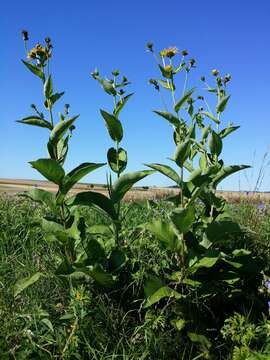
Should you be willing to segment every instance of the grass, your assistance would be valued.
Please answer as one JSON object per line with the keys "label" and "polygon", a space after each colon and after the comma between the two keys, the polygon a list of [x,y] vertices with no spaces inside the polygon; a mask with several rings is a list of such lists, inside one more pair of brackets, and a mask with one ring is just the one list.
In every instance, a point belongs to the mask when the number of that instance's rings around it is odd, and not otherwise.
{"label": "grass", "polygon": [[[107,292],[94,288],[91,283],[75,286],[71,292],[66,281],[52,276],[58,264],[59,249],[55,243],[48,243],[37,223],[47,209],[22,198],[13,196],[1,196],[0,201],[0,339],[0,359],[128,359],[195,359],[192,349],[186,343],[185,338],[170,325],[171,314],[156,307],[146,310],[142,308],[144,275],[149,271],[156,274],[162,269],[170,266],[170,256],[158,246],[155,238],[147,236],[140,228],[140,224],[160,217],[167,218],[167,206],[163,201],[155,202],[151,206],[147,203],[128,203],[124,205],[127,216],[124,224],[125,232],[125,244],[131,263],[132,271],[127,272],[129,278],[122,281],[129,286]],[[252,203],[242,202],[232,206],[233,217],[247,230],[244,238],[235,239],[242,247],[252,248],[255,255],[270,263],[270,247],[269,243],[270,223],[269,210],[259,208]],[[38,271],[52,275],[42,279],[15,298],[13,294],[13,287],[17,279],[33,274]],[[88,226],[104,223],[104,218],[96,212],[84,209]],[[223,359],[229,345],[217,339],[215,359]]]}

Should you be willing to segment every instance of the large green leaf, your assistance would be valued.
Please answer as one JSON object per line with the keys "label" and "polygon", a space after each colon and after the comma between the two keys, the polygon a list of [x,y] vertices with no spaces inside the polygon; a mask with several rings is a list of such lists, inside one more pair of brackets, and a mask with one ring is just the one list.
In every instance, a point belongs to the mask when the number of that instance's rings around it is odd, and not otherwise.
{"label": "large green leaf", "polygon": [[16,122],[29,125],[41,127],[51,129],[53,128],[50,122],[47,121],[37,116],[31,116],[24,118],[21,120],[17,120]]}
{"label": "large green leaf", "polygon": [[113,112],[116,117],[118,118],[119,114],[129,99],[133,94],[131,94],[133,93],[129,94],[122,99],[118,101],[117,105],[116,106],[116,107]]}
{"label": "large green leaf", "polygon": [[217,175],[217,176],[214,177],[213,182],[216,187],[222,180],[223,180],[227,177],[238,171],[246,169],[251,167],[248,165],[230,165],[232,166],[223,167]]}
{"label": "large green leaf", "polygon": [[224,111],[228,102],[229,98],[230,100],[230,95],[228,96],[222,97],[218,103],[216,109],[218,114],[219,113],[220,113]]}
{"label": "large green leaf", "polygon": [[124,171],[127,165],[127,153],[123,148],[119,148],[117,151],[115,148],[110,148],[107,153],[107,158],[109,165],[112,170],[113,171],[118,174]]}
{"label": "large green leaf", "polygon": [[189,141],[188,139],[183,142],[178,144],[175,152],[174,159],[174,160],[178,166],[183,167],[183,166],[185,162],[188,158],[190,153],[190,139]]}
{"label": "large green leaf", "polygon": [[110,288],[115,282],[115,277],[111,274],[107,272],[104,271],[101,266],[97,265],[89,267],[88,274],[100,285],[103,287],[108,288]]}
{"label": "large green leaf", "polygon": [[113,96],[117,95],[117,93],[114,87],[111,82],[110,82],[107,80],[100,79],[102,80],[99,80],[102,86],[106,93],[108,93],[110,95],[115,95]]}
{"label": "large green leaf", "polygon": [[195,90],[195,88],[192,89],[186,92],[180,100],[175,104],[174,109],[174,110],[178,113],[183,106],[192,95]]}
{"label": "large green leaf", "polygon": [[41,78],[43,82],[45,81],[45,77],[44,74],[40,68],[35,65],[32,64],[23,60],[22,59],[23,64],[34,74],[40,78]]}
{"label": "large green leaf", "polygon": [[174,226],[175,231],[178,235],[187,233],[190,229],[195,220],[195,210],[193,206],[186,208],[178,208],[174,209],[171,215],[171,220]]}
{"label": "large green leaf", "polygon": [[179,240],[176,235],[170,223],[159,220],[156,220],[155,222],[149,223],[146,224],[146,228],[153,234],[157,237],[162,244],[164,246],[170,250],[172,251],[176,251],[180,249],[181,244],[179,244]]}
{"label": "large green leaf", "polygon": [[14,295],[15,297],[21,293],[24,290],[36,282],[40,279],[40,277],[44,276],[45,275],[40,272],[38,272],[31,276],[27,277],[26,277],[17,281],[14,286]]}
{"label": "large green leaf", "polygon": [[117,218],[117,217],[114,206],[111,200],[103,194],[96,192],[86,191],[88,192],[81,192],[73,196],[66,201],[67,206],[96,206],[103,211],[114,220],[118,219]]}
{"label": "large green leaf", "polygon": [[209,224],[206,230],[206,235],[208,239],[209,240],[214,243],[215,242],[217,242],[221,240],[227,240],[229,239],[231,235],[240,234],[242,233],[242,231],[239,225],[239,224],[229,220],[225,220],[221,221],[216,221]]}
{"label": "large green leaf", "polygon": [[55,194],[51,192],[43,190],[44,189],[33,189],[25,193],[19,194],[22,196],[28,197],[34,201],[42,203],[46,205],[51,208],[55,207]]}
{"label": "large green leaf", "polygon": [[122,140],[123,136],[123,130],[121,122],[113,115],[101,109],[100,111],[103,118],[104,118],[106,126],[108,130],[109,134],[113,141],[115,141],[119,142]]}
{"label": "large green leaf", "polygon": [[174,169],[173,170],[170,166],[156,163],[152,164],[145,164],[145,166],[149,167],[161,173],[169,178],[179,185],[181,184],[181,180],[179,176]]}
{"label": "large green leaf", "polygon": [[208,143],[211,154],[219,156],[222,150],[222,146],[223,148],[221,137],[214,131],[212,131],[210,136],[209,139]]}
{"label": "large green leaf", "polygon": [[61,98],[64,94],[64,92],[60,92],[62,93],[56,93],[50,96],[50,100],[52,104],[53,104]]}
{"label": "large green leaf", "polygon": [[52,96],[53,92],[53,88],[51,75],[49,75],[44,84],[44,97],[45,95],[46,99],[48,99]]}
{"label": "large green leaf", "polygon": [[65,133],[71,126],[79,116],[80,115],[77,115],[73,117],[72,118],[65,121],[61,121],[55,126],[51,132],[50,138],[50,142],[53,144],[56,144]]}
{"label": "large green leaf", "polygon": [[65,175],[65,173],[62,167],[56,160],[50,159],[37,159],[39,160],[30,162],[31,165],[48,180],[51,181],[56,184],[61,185],[63,179]]}
{"label": "large green leaf", "polygon": [[142,171],[139,171],[125,174],[119,177],[113,185],[111,197],[112,202],[115,203],[119,202],[124,196],[132,187],[135,183],[139,181],[145,177],[155,172],[154,170],[146,170]]}
{"label": "large green leaf", "polygon": [[62,193],[66,193],[82,178],[91,172],[105,165],[105,163],[83,163],[79,165],[79,166],[75,168],[65,176],[61,190]]}
{"label": "large green leaf", "polygon": [[177,117],[170,113],[166,111],[153,110],[155,111],[153,112],[160,116],[164,118],[171,124],[176,127],[180,126],[180,121]]}

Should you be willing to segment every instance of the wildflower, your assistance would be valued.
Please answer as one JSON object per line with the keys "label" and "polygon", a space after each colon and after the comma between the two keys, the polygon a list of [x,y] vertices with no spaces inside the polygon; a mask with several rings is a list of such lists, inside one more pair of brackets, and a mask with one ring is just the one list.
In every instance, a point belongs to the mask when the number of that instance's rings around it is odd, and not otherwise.
{"label": "wildflower", "polygon": [[196,61],[195,62],[195,58],[194,60],[193,58],[189,60],[190,66],[193,67]]}
{"label": "wildflower", "polygon": [[181,52],[182,56],[187,56],[188,54],[187,50],[184,50]]}
{"label": "wildflower", "polygon": [[24,30],[22,30],[22,34],[23,38],[24,41],[28,41],[29,40],[29,36],[28,31]]}
{"label": "wildflower", "polygon": [[167,72],[171,72],[172,70],[172,66],[170,65],[166,65],[164,68],[165,71]]}
{"label": "wildflower", "polygon": [[212,75],[216,77],[217,76],[219,75],[219,71],[217,69],[213,69],[212,71]]}
{"label": "wildflower", "polygon": [[265,205],[261,202],[260,202],[257,207],[259,210],[264,210],[265,209]]}
{"label": "wildflower", "polygon": [[81,301],[83,300],[83,295],[78,291],[76,291],[75,295],[75,299]]}
{"label": "wildflower", "polygon": [[162,49],[164,50],[160,51],[160,56],[162,57],[166,57],[171,58],[175,56],[178,52],[178,49],[175,47],[171,47],[167,49]]}
{"label": "wildflower", "polygon": [[50,54],[47,48],[43,48],[41,44],[38,43],[34,48],[32,48],[28,54],[28,58],[31,59],[40,59],[44,60],[49,58],[50,56]]}

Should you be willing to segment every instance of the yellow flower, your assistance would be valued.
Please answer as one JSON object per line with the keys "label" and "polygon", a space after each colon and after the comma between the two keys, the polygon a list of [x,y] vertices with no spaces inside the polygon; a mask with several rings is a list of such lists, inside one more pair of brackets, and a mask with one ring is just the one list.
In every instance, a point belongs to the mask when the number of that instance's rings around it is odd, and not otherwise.
{"label": "yellow flower", "polygon": [[30,59],[35,59],[39,58],[48,59],[50,56],[50,54],[47,48],[43,48],[41,44],[38,43],[35,47],[31,49],[27,56]]}
{"label": "yellow flower", "polygon": [[80,300],[79,301],[83,300],[83,296],[78,290],[75,294],[75,295],[76,300]]}
{"label": "yellow flower", "polygon": [[172,70],[172,66],[170,65],[166,65],[164,68],[165,71],[167,72],[171,72]]}
{"label": "yellow flower", "polygon": [[160,52],[160,56],[162,57],[166,57],[171,58],[175,56],[178,52],[178,49],[175,47],[169,47],[171,48],[164,49],[161,51]]}

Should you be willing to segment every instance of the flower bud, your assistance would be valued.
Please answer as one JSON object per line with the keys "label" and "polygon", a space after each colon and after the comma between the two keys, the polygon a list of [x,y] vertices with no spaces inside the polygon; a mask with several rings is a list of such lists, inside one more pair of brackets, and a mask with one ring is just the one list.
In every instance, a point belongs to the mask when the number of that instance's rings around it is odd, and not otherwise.
{"label": "flower bud", "polygon": [[186,50],[184,50],[181,52],[182,56],[187,56],[188,55],[188,51]]}
{"label": "flower bud", "polygon": [[123,76],[122,79],[123,84],[124,83],[128,82],[128,80],[126,76]]}
{"label": "flower bud", "polygon": [[231,75],[230,74],[226,74],[224,78],[224,83],[226,83],[230,81],[231,79]]}
{"label": "flower bud", "polygon": [[194,60],[196,59],[191,58],[189,61],[191,67],[193,67],[196,61]]}
{"label": "flower bud", "polygon": [[212,75],[216,77],[217,76],[219,75],[219,71],[217,69],[213,69],[212,71]]}
{"label": "flower bud", "polygon": [[112,73],[113,76],[117,76],[121,73],[120,72],[119,70],[116,70],[112,71]]}
{"label": "flower bud", "polygon": [[37,109],[35,104],[31,104],[31,108],[35,110]]}
{"label": "flower bud", "polygon": [[29,40],[29,36],[28,31],[24,30],[22,30],[22,34],[23,38],[24,41],[28,41]]}
{"label": "flower bud", "polygon": [[201,78],[200,78],[202,82],[205,82],[206,79],[205,76],[201,76]]}
{"label": "flower bud", "polygon": [[196,98],[199,100],[204,100],[204,97],[200,95]]}
{"label": "flower bud", "polygon": [[146,44],[146,48],[151,52],[153,52],[153,43],[149,42]]}

